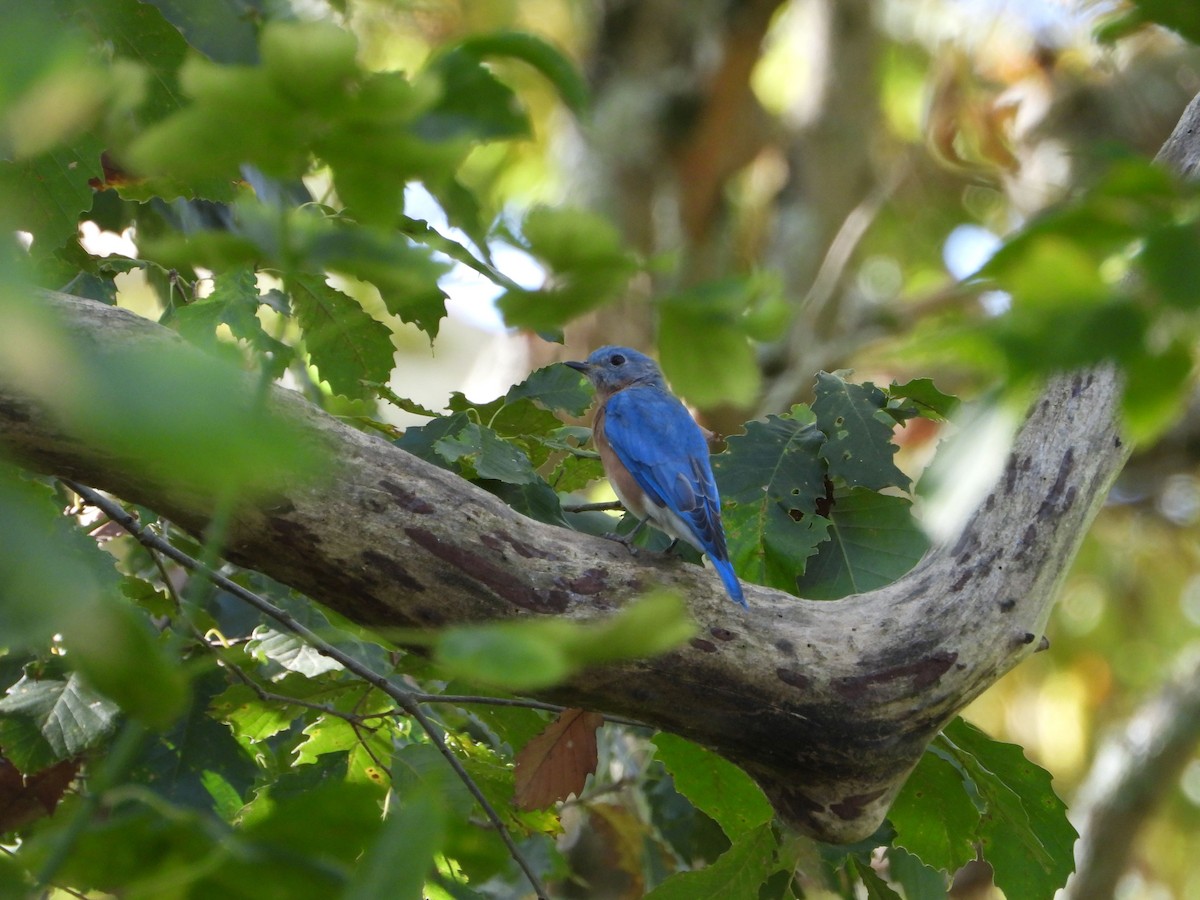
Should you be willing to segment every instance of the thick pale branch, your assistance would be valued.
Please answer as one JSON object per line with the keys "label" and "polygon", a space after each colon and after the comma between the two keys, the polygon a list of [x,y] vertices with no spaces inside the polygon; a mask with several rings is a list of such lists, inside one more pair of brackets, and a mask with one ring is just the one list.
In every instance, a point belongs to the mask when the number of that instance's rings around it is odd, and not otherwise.
{"label": "thick pale branch", "polygon": [[[851,841],[872,833],[925,745],[952,715],[1038,645],[1058,581],[1126,455],[1113,425],[1115,376],[1101,372],[1062,379],[1045,391],[1017,440],[1004,475],[954,545],[934,552],[910,574],[888,588],[834,602],[802,601],[776,591],[748,586],[749,613],[730,604],[713,572],[671,559],[630,555],[612,542],[533,522],[464,480],[322,414],[293,392],[273,390],[270,401],[329,451],[330,471],[323,483],[293,486],[265,503],[240,507],[231,525],[228,558],[280,580],[356,621],[372,626],[423,627],[535,614],[598,618],[655,584],[678,588],[688,599],[702,632],[690,645],[663,657],[591,670],[542,697],[624,715],[691,737],[743,765],[766,789],[781,814],[824,841]],[[0,383],[0,445],[35,470],[71,477],[150,507],[196,532],[204,528],[213,500],[156,483],[129,463],[79,438],[18,389]],[[168,342],[180,353],[196,352],[167,330],[125,311],[65,295],[46,295],[44,303],[100,353],[116,359],[135,345]]]}

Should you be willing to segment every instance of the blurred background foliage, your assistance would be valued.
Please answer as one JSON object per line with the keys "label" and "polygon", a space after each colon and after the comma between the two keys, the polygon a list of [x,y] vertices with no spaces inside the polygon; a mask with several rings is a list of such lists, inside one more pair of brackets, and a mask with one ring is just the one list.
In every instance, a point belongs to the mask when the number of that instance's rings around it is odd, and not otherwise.
{"label": "blurred background foliage", "polygon": [[[1073,807],[1105,739],[1176,675],[1195,671],[1200,610],[1200,485],[1194,388],[1196,195],[1147,166],[1200,83],[1200,29],[1190,4],[1096,0],[605,0],[354,0],[210,3],[64,0],[7,10],[0,48],[0,223],[24,248],[3,256],[2,366],[154,473],[228,495],[313,467],[280,424],[230,429],[219,404],[242,369],[292,385],[332,412],[386,431],[495,489],[526,513],[557,516],[523,464],[485,446],[484,423],[542,461],[579,443],[570,425],[554,435],[525,395],[505,392],[541,366],[611,342],[657,350],[674,385],[719,435],[813,398],[816,372],[849,369],[880,386],[926,377],[964,401],[949,425],[919,417],[897,432],[897,465],[915,482],[920,516],[934,537],[949,533],[1000,462],[1019,407],[1041,376],[1062,367],[1115,359],[1130,376],[1125,425],[1142,443],[1079,555],[1047,632],[1052,643],[975,702],[965,717],[1040,762]],[[452,824],[477,814],[455,782],[447,806],[414,788],[387,830],[374,821],[384,768],[395,785],[436,781],[439,761],[403,718],[370,719],[389,705],[133,541],[75,508],[119,562],[122,578],[88,544],[75,567],[56,567],[49,504],[72,501],[6,470],[0,483],[5,573],[36,560],[60,585],[5,583],[3,683],[38,688],[0,700],[4,756],[23,771],[44,768],[55,801],[74,776],[78,751],[102,740],[113,763],[90,774],[96,790],[124,779],[165,789],[152,801],[128,785],[120,801],[136,808],[79,837],[89,800],[69,792],[57,817],[21,846],[22,866],[59,880],[153,895],[185,869],[192,889],[238,896],[397,896],[372,874],[405,847],[441,843],[437,896],[464,896],[463,870],[484,896],[519,896],[525,887],[493,834]],[[528,855],[565,896],[638,896],[676,869],[714,859],[735,841],[749,858],[773,845],[761,820],[739,821],[686,779],[715,765],[632,731],[601,730],[598,775],[554,824],[537,810],[511,813]],[[115,303],[166,323],[226,361],[201,372],[187,358],[149,357],[92,384],[79,380],[81,349],[21,305],[30,283]],[[1155,773],[1162,797],[1112,888],[1123,898],[1200,897],[1200,758],[1191,750]],[[512,753],[548,724],[548,713],[443,705],[438,720],[498,805],[510,803]],[[854,858],[799,843],[787,851],[810,874],[804,896],[849,895],[855,866],[869,896],[887,896],[862,847]],[[247,572],[235,575],[378,667],[393,670],[400,653]],[[911,897],[945,894],[920,866],[899,852],[878,868]],[[953,897],[997,896],[983,865],[959,872]],[[406,657],[407,676],[454,694],[456,682]],[[243,440],[233,472],[210,464],[231,432]],[[199,556],[212,552],[144,511],[142,518]],[[0,894],[26,889],[16,867],[0,856]],[[193,426],[181,433],[169,412],[183,384]],[[594,461],[577,457],[567,483],[582,487],[595,473]],[[167,423],[158,431],[122,433],[122,415]],[[264,867],[282,845],[309,855],[296,864]],[[153,632],[142,625],[180,610],[186,627]],[[560,665],[542,652],[532,637],[522,667]],[[231,687],[214,666],[216,658],[249,679]],[[477,648],[488,636],[456,634],[446,644]],[[331,822],[321,833],[296,833],[305,817]],[[141,728],[174,722],[174,731],[152,741]],[[355,788],[319,789],[331,772]],[[579,415],[580,397],[550,407]],[[46,611],[42,596],[75,598]],[[789,896],[777,878],[762,896]]]}

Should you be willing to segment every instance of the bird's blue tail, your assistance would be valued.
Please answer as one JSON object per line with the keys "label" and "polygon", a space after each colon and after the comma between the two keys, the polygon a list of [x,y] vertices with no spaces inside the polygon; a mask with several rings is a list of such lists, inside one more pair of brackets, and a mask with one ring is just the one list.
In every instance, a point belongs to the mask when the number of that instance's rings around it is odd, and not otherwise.
{"label": "bird's blue tail", "polygon": [[720,560],[710,557],[710,558],[724,585],[730,598],[735,602],[748,609],[748,604],[744,596],[743,590],[730,562],[726,560]]}

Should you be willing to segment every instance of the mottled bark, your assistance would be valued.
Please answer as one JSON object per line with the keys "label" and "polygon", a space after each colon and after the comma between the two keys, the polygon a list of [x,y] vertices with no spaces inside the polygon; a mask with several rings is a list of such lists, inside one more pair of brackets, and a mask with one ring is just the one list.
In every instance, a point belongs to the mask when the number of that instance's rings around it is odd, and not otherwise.
{"label": "mottled bark", "polygon": [[[651,586],[666,585],[684,594],[701,632],[689,645],[659,658],[594,668],[540,696],[639,719],[692,738],[744,766],[766,790],[780,814],[817,838],[837,842],[857,840],[872,833],[927,743],[955,713],[1038,646],[1058,584],[1127,453],[1114,428],[1115,375],[1103,371],[1061,378],[1039,399],[1012,450],[1004,475],[953,544],[938,548],[899,583],[835,602],[812,602],[748,584],[749,613],[730,604],[714,572],[673,559],[628,553],[613,542],[534,522],[516,513],[488,493],[383,441],[356,431],[283,389],[273,389],[269,401],[328,450],[330,462],[326,481],[289,487],[268,501],[240,506],[232,522],[226,556],[241,565],[257,569],[358,622],[372,626],[423,627],[543,613],[583,620],[602,617]],[[154,509],[195,532],[204,528],[214,501],[149,479],[127,461],[76,436],[15,386],[0,383],[0,446],[34,470],[66,475]],[[103,356],[117,358],[137,344],[170,342],[179,353],[195,352],[166,329],[123,310],[64,295],[48,295],[44,302]]]}

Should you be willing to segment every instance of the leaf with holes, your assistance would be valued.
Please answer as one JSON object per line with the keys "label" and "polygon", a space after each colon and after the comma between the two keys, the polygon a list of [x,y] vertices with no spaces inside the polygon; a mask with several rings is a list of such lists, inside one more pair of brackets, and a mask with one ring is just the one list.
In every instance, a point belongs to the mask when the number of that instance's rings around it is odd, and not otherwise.
{"label": "leaf with holes", "polygon": [[889,584],[911,569],[929,548],[929,539],[912,518],[910,501],[906,498],[881,494],[862,488],[856,488],[844,493],[836,492],[830,515],[830,540],[821,546],[796,583],[800,595],[812,599],[832,599],[869,590]]}
{"label": "leaf with holes", "polygon": [[815,418],[805,406],[795,406],[789,415],[746,423],[746,434],[729,438],[727,451],[713,458],[714,471],[725,507],[723,515],[730,556],[738,573],[751,581],[795,592],[796,573],[804,571],[807,560],[825,537],[829,521],[817,512],[825,494],[825,464],[819,455],[825,437],[815,426]]}
{"label": "leaf with holes", "polygon": [[893,486],[907,489],[911,480],[896,467],[893,458],[897,448],[892,442],[892,419],[883,411],[887,404],[887,396],[872,384],[853,384],[835,375],[823,372],[818,375],[812,409],[816,417],[817,426],[827,437],[819,455],[828,462],[830,475],[839,478],[852,487],[860,486],[878,490]]}

